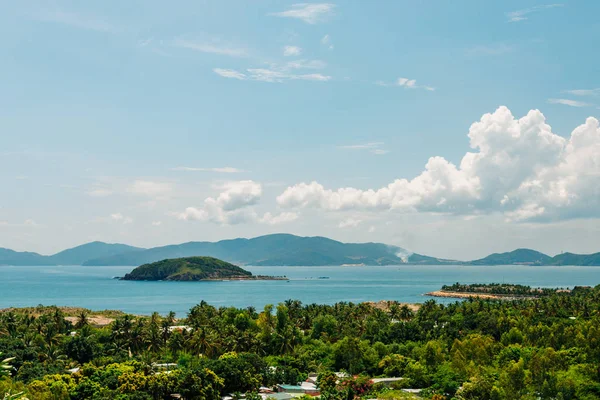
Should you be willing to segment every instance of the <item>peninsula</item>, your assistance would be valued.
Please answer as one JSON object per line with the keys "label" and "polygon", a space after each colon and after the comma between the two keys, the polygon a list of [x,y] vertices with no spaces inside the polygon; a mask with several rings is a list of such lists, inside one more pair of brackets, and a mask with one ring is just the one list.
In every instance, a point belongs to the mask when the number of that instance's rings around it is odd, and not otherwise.
{"label": "peninsula", "polygon": [[124,276],[121,280],[162,281],[210,281],[233,280],[287,280],[287,277],[279,277],[254,275],[250,272],[235,265],[212,257],[203,257],[197,256],[184,258],[168,259],[139,266],[129,273]]}
{"label": "peninsula", "polygon": [[576,286],[572,289],[562,288],[533,288],[529,286],[514,284],[499,284],[495,283],[489,284],[460,284],[458,282],[452,285],[446,285],[442,286],[441,290],[426,293],[427,296],[453,298],[461,298],[498,299],[502,300],[533,299],[551,296],[557,294],[589,289],[589,287]]}

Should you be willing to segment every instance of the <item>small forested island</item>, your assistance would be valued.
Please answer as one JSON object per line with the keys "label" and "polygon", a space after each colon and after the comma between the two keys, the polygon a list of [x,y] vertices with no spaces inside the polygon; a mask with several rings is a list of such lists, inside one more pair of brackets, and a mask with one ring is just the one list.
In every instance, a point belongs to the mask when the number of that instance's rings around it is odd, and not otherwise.
{"label": "small forested island", "polygon": [[572,289],[558,288],[533,288],[529,286],[517,284],[501,284],[497,283],[485,284],[463,284],[457,283],[450,285],[443,285],[441,290],[427,293],[426,295],[436,297],[463,298],[468,298],[475,297],[485,299],[501,299],[510,300],[518,298],[534,298],[545,297],[560,293],[569,293],[573,290],[575,291],[589,289],[589,287],[576,287]]}
{"label": "small forested island", "polygon": [[259,275],[255,276],[251,272],[233,264],[211,257],[199,257],[192,257],[169,259],[142,265],[125,275],[121,280],[154,281],[209,281],[232,280],[287,280],[287,277],[281,277],[265,276]]}

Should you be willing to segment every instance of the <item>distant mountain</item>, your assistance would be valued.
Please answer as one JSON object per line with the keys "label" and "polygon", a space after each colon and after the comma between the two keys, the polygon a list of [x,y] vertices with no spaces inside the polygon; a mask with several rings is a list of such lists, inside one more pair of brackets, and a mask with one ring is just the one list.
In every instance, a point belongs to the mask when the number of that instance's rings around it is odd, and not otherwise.
{"label": "distant mountain", "polygon": [[600,266],[600,253],[597,253],[584,255],[569,253],[564,253],[554,256],[549,263],[551,265],[568,265],[591,266]]}
{"label": "distant mountain", "polygon": [[600,266],[600,253],[585,255],[566,253],[552,257],[534,250],[521,248],[510,252],[492,254],[484,258],[471,261],[460,261],[437,258],[410,252],[400,247],[377,243],[345,243],[322,237],[302,237],[289,234],[273,234],[249,239],[240,238],[215,242],[194,242],[143,249],[123,244],[112,244],[100,242],[89,243],[49,256],[28,252],[18,252],[8,249],[0,248],[0,265],[75,265],[98,266],[137,266],[167,259],[201,256],[213,257],[240,265],[269,266],[315,266],[338,265],[398,265],[402,264],[425,265],[567,265]]}
{"label": "distant mountain", "polygon": [[273,234],[250,239],[241,239],[225,240],[217,242],[189,242],[183,244],[152,248],[147,250],[128,252],[113,256],[91,259],[83,265],[140,265],[165,259],[198,256],[209,256],[225,260],[236,264],[262,266],[308,266],[354,264],[375,265],[391,265],[404,263],[402,259],[404,254],[411,254],[401,248],[378,243],[364,243],[360,244],[344,243],[322,237],[303,237],[287,234]]}
{"label": "distant mountain", "polygon": [[37,253],[25,252],[16,252],[12,250],[0,248],[0,265],[32,266],[41,265],[81,265],[86,261],[92,258],[104,257],[108,257],[126,252],[132,252],[144,250],[139,248],[122,244],[112,244],[100,242],[92,242],[69,249],[50,256],[41,255]]}
{"label": "distant mountain", "polygon": [[511,265],[515,264],[536,265],[545,265],[549,264],[552,257],[537,251],[529,249],[519,249],[509,252],[492,254],[484,258],[463,263],[470,265]]}
{"label": "distant mountain", "polygon": [[0,265],[13,265],[17,266],[28,265],[44,265],[44,261],[46,257],[41,255],[37,253],[27,252],[18,252],[8,249],[0,248]]}
{"label": "distant mountain", "polygon": [[88,260],[103,257],[108,257],[128,252],[136,252],[144,249],[122,244],[112,244],[96,241],[68,249],[48,257],[52,264],[63,265],[81,265]]}
{"label": "distant mountain", "polygon": [[235,278],[248,279],[253,277],[251,272],[245,270],[237,266],[212,257],[189,257],[185,258],[169,259],[142,265],[136,268],[130,273],[126,274],[123,280],[133,280],[156,281],[162,280],[173,281],[197,281],[208,280],[231,279]]}

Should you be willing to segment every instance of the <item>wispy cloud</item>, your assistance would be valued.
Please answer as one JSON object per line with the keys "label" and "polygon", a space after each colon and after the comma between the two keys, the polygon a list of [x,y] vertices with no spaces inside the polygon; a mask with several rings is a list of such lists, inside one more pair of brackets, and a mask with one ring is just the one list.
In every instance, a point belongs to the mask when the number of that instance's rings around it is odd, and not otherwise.
{"label": "wispy cloud", "polygon": [[201,172],[207,172],[228,173],[238,173],[245,172],[244,170],[232,167],[221,167],[205,168],[187,167],[184,166],[180,167],[175,167],[170,170],[176,171],[180,171]]}
{"label": "wispy cloud", "polygon": [[331,76],[319,73],[301,73],[300,70],[321,69],[326,67],[326,63],[319,60],[296,60],[281,65],[275,64],[271,64],[267,67],[261,68],[248,68],[243,72],[238,70],[217,68],[213,69],[215,73],[223,77],[241,80],[250,80],[275,83],[282,83],[286,81],[295,80],[320,81],[323,82],[331,80]]}
{"label": "wispy cloud", "polygon": [[338,146],[338,148],[348,150],[364,150],[376,155],[381,155],[389,153],[389,151],[383,148],[384,142],[370,142],[368,143]]}
{"label": "wispy cloud", "polygon": [[220,43],[199,41],[179,38],[173,41],[172,45],[176,47],[188,49],[200,52],[235,57],[247,57],[248,53],[246,49],[234,47],[229,45]]}
{"label": "wispy cloud", "polygon": [[118,222],[124,224],[129,224],[133,222],[133,219],[130,217],[125,216],[120,213],[115,213],[110,215],[110,219],[113,221]]}
{"label": "wispy cloud", "polygon": [[240,80],[244,80],[247,79],[247,75],[245,74],[232,69],[214,68],[213,71],[217,74],[223,77],[227,78],[231,78]]}
{"label": "wispy cloud", "polygon": [[564,4],[548,4],[544,5],[540,5],[520,10],[505,13],[508,19],[508,22],[519,22],[528,19],[528,15],[537,12],[547,9],[555,8],[564,6]]}
{"label": "wispy cloud", "polygon": [[591,106],[591,104],[579,101],[567,99],[560,99],[550,98],[552,99],[548,99],[548,103],[555,104],[560,104],[569,106],[574,107],[584,107]]}
{"label": "wispy cloud", "polygon": [[291,8],[285,11],[267,14],[272,16],[292,18],[298,19],[310,24],[314,24],[325,21],[332,14],[336,4],[328,3],[299,3],[291,6]]}
{"label": "wispy cloud", "polygon": [[600,94],[600,88],[597,88],[593,89],[582,89],[568,90],[564,92],[574,95],[581,96],[599,96]]}
{"label": "wispy cloud", "polygon": [[287,57],[292,56],[297,56],[301,54],[302,53],[302,49],[301,48],[297,46],[292,46],[288,45],[283,47],[283,55]]}
{"label": "wispy cloud", "polygon": [[375,84],[379,86],[390,87],[396,86],[399,87],[403,87],[409,89],[418,89],[416,88],[423,89],[429,91],[433,91],[437,90],[434,87],[425,85],[417,85],[417,81],[415,79],[411,79],[403,77],[399,77],[395,82],[376,81]]}
{"label": "wispy cloud", "polygon": [[359,219],[349,218],[340,222],[338,226],[340,228],[353,228],[358,226],[358,225],[362,223],[362,220]]}
{"label": "wispy cloud", "polygon": [[330,50],[334,50],[334,46],[331,42],[331,38],[329,34],[325,34],[322,38],[321,40],[321,44],[325,46]]}
{"label": "wispy cloud", "polygon": [[50,12],[46,12],[36,15],[37,20],[56,23],[80,29],[106,33],[116,33],[120,31],[118,28],[104,21],[92,16],[62,11],[52,11]]}

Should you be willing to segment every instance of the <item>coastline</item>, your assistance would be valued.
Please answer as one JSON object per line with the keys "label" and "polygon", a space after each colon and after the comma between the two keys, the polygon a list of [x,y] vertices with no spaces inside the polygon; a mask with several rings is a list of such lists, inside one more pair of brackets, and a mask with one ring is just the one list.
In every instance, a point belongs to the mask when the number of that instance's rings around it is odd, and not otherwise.
{"label": "coastline", "polygon": [[531,299],[535,297],[526,296],[520,297],[508,295],[494,294],[485,293],[467,292],[458,292],[444,291],[440,290],[426,293],[424,294],[427,296],[445,298],[456,298],[463,299],[474,298],[481,299],[504,300],[529,299]]}

